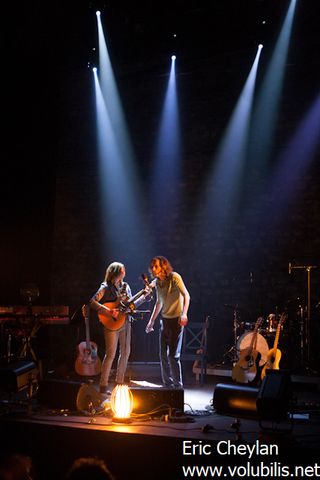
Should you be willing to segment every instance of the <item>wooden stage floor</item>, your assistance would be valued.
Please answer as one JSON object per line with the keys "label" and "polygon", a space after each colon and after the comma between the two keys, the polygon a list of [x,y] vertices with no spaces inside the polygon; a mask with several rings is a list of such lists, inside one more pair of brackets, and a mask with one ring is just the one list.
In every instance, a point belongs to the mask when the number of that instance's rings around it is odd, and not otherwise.
{"label": "wooden stage floor", "polygon": [[[44,408],[35,401],[28,405],[26,401],[11,398],[2,402],[0,422],[1,432],[1,452],[20,452],[30,455],[33,459],[37,480],[61,478],[74,459],[83,456],[96,456],[104,459],[118,480],[133,478],[149,479],[156,478],[176,479],[221,476],[225,478],[239,478],[245,474],[250,478],[250,468],[258,464],[264,473],[269,469],[269,476],[279,476],[279,469],[287,465],[294,469],[297,464],[314,469],[314,478],[318,478],[315,465],[319,460],[320,436],[320,418],[318,409],[307,410],[305,401],[303,411],[293,413],[288,419],[277,423],[235,414],[222,415],[215,412],[211,405],[217,379],[209,379],[204,386],[187,385],[184,391],[184,412],[179,416],[169,418],[164,415],[152,418],[136,416],[129,425],[114,424],[110,415],[102,410],[97,414],[93,415]],[[206,467],[216,465],[229,470],[214,474],[205,470],[187,471],[187,467]],[[277,445],[278,452],[266,452],[264,445]],[[313,389],[312,397],[315,403],[319,398],[319,389]],[[300,392],[300,398],[311,398],[310,393]],[[241,468],[236,476],[230,466]],[[254,447],[255,451],[250,455],[250,448]],[[201,452],[203,445],[206,453]],[[257,450],[262,446],[262,453]]]}

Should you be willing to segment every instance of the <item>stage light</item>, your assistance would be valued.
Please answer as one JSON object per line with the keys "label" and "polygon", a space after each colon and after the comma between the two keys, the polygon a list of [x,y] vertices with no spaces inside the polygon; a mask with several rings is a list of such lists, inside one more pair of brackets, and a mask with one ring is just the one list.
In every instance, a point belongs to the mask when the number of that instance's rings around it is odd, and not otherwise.
{"label": "stage light", "polygon": [[[95,74],[95,96],[96,102],[98,155],[100,172],[99,176],[100,188],[101,240],[103,250],[107,249],[109,256],[121,258],[130,270],[136,270],[136,263],[141,251],[141,242],[148,244],[142,237],[142,232],[146,231],[145,222],[140,207],[143,195],[134,154],[118,88],[114,74],[100,16],[97,16],[99,64],[99,77]],[[124,252],[125,248],[125,241],[130,231],[130,241],[139,251],[130,255]],[[114,216],[114,185],[122,192],[117,202],[117,217]],[[146,260],[148,256],[146,244],[143,249]],[[108,228],[111,221],[113,229]]]}
{"label": "stage light", "polygon": [[93,67],[92,71],[93,71],[95,75],[97,72],[97,68],[95,67]]}
{"label": "stage light", "polygon": [[100,16],[101,14],[100,10],[99,12],[98,10],[96,13],[97,16]]}
{"label": "stage light", "polygon": [[131,423],[131,415],[133,408],[133,396],[131,391],[127,385],[123,384],[119,384],[115,386],[112,392],[110,403],[114,415],[112,421],[116,423]]}
{"label": "stage light", "polygon": [[172,55],[171,58],[172,61],[175,61],[176,60],[176,56],[174,55]]}
{"label": "stage light", "polygon": [[262,44],[259,44],[258,47],[260,50],[264,47],[263,46]]}

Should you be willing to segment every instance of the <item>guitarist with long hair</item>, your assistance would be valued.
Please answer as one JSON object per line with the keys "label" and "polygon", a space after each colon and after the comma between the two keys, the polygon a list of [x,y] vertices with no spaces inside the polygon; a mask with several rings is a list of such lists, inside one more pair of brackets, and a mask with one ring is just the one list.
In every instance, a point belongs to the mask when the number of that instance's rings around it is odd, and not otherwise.
{"label": "guitarist with long hair", "polygon": [[[97,311],[99,319],[104,326],[105,353],[101,368],[100,387],[100,393],[107,395],[111,393],[109,390],[109,377],[113,361],[115,357],[118,345],[120,351],[118,359],[116,375],[116,383],[123,383],[131,348],[131,318],[130,313],[123,313],[120,308],[122,304],[131,298],[131,290],[129,284],[124,281],[126,273],[125,266],[119,262],[113,262],[107,267],[104,280],[97,291],[90,300],[90,307]],[[140,295],[139,301],[135,305],[144,301],[151,291],[147,287],[143,292],[146,295]]]}

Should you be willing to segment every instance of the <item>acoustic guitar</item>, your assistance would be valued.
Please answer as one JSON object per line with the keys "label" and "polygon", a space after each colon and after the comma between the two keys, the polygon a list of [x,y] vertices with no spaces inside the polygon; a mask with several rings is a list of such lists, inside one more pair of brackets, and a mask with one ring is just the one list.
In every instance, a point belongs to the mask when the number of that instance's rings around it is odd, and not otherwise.
{"label": "acoustic guitar", "polygon": [[258,371],[258,367],[261,355],[256,349],[258,329],[263,321],[263,317],[259,317],[256,322],[251,340],[249,347],[246,348],[240,351],[239,359],[232,369],[232,379],[240,383],[253,383],[256,379]]}
{"label": "acoustic guitar", "polygon": [[77,348],[78,354],[75,363],[75,369],[76,373],[82,376],[93,376],[98,375],[101,371],[101,362],[98,356],[97,351],[97,344],[90,340],[89,319],[89,315],[90,309],[88,305],[82,305],[82,313],[85,320],[86,336],[86,341],[80,343]]}
{"label": "acoustic guitar", "polygon": [[111,313],[107,310],[99,311],[98,314],[99,321],[109,330],[115,331],[120,329],[124,324],[126,320],[126,316],[135,313],[136,307],[135,302],[141,297],[148,292],[146,291],[146,287],[149,287],[149,282],[146,274],[142,274],[142,278],[144,283],[144,288],[138,292],[132,297],[128,298],[119,297],[115,302],[107,302],[102,304],[112,310],[114,309],[118,310],[118,317],[113,317]]}
{"label": "acoustic guitar", "polygon": [[286,314],[282,312],[282,314],[277,327],[274,341],[273,348],[268,351],[267,356],[266,362],[261,372],[261,379],[262,381],[266,374],[266,370],[270,369],[273,370],[278,370],[282,353],[280,352],[282,351],[277,348],[278,346],[279,339],[281,328],[281,327],[286,318]]}

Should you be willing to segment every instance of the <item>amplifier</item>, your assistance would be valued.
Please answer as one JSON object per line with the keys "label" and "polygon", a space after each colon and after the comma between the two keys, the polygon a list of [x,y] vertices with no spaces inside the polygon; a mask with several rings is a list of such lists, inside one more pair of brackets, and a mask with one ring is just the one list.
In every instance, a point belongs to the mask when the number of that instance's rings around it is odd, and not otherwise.
{"label": "amplifier", "polygon": [[133,413],[144,414],[156,410],[155,414],[159,412],[159,414],[162,413],[170,407],[179,411],[184,412],[184,389],[149,388],[129,387],[133,395]]}
{"label": "amplifier", "polygon": [[40,381],[37,396],[38,401],[40,405],[51,409],[66,410],[70,410],[74,411],[77,410],[77,396],[81,386],[84,382],[56,379],[45,379]]}
{"label": "amplifier", "polygon": [[21,360],[17,361],[0,368],[0,388],[5,391],[14,392],[20,391],[29,386],[30,382],[36,380],[38,373],[35,363],[31,361]]}

